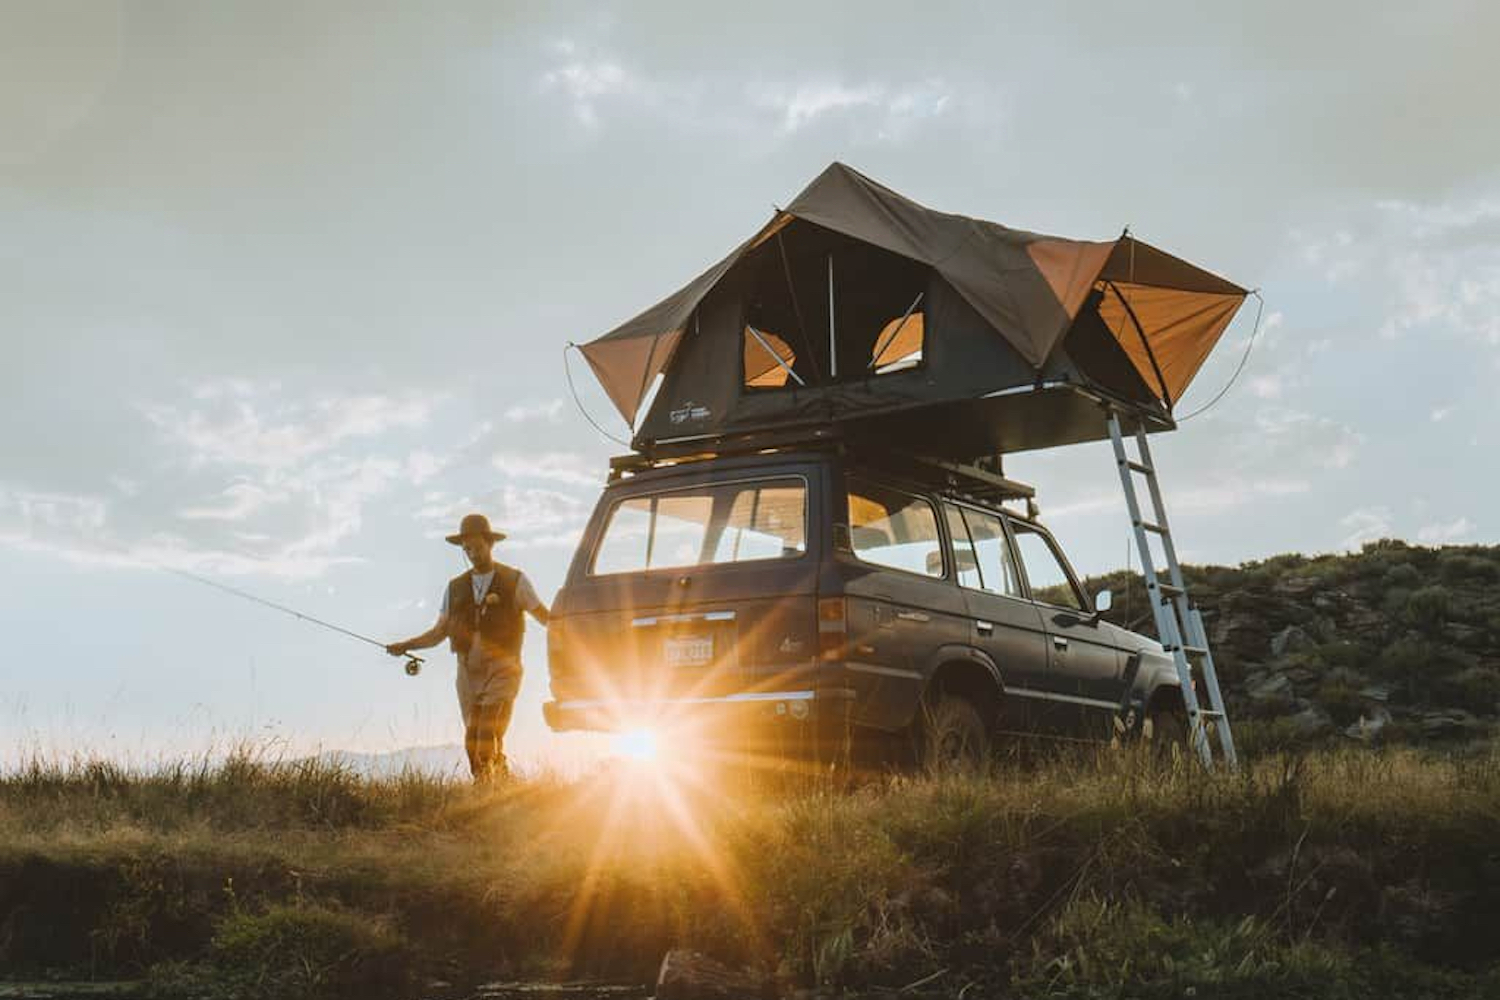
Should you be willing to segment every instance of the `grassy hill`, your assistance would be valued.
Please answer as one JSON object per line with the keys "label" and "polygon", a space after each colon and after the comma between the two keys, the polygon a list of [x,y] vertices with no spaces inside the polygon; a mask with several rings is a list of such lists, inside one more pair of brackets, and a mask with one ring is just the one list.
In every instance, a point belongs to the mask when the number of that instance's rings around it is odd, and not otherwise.
{"label": "grassy hill", "polygon": [[[1462,546],[1431,548],[1385,540],[1366,544],[1358,554],[1313,556],[1285,555],[1236,567],[1185,566],[1191,594],[1203,610],[1232,719],[1252,736],[1279,745],[1353,738],[1374,742],[1433,743],[1491,735],[1500,707],[1500,547]],[[1155,635],[1142,577],[1121,572],[1089,580],[1090,591],[1108,586],[1116,593],[1112,621]]]}
{"label": "grassy hill", "polygon": [[[781,993],[954,997],[1500,997],[1500,948],[1491,919],[1500,909],[1500,751],[1491,740],[1500,654],[1500,551],[1476,548],[1426,549],[1385,541],[1348,556],[1284,556],[1235,568],[1191,567],[1248,753],[1241,773],[1206,775],[1190,764],[1095,748],[1005,764],[986,776],[937,780],[890,777],[839,793],[810,778],[772,791],[679,760],[667,775],[618,767],[571,783],[540,776],[488,791],[420,773],[368,777],[341,759],[270,762],[248,752],[217,766],[187,764],[136,774],[102,761],[38,762],[0,776],[0,976],[144,979],[150,997],[445,996],[438,982],[585,977],[648,982],[667,948],[688,947],[755,968]],[[1146,612],[1138,579],[1127,602],[1124,574],[1114,575],[1117,619]]]}
{"label": "grassy hill", "polygon": [[908,996],[1175,997],[1447,997],[1500,996],[1500,952],[1490,919],[1500,906],[1500,753],[1473,748],[1464,756],[1353,748],[1259,758],[1239,775],[1206,777],[1193,766],[1104,752],[947,780],[884,779],[847,794],[811,787],[772,794],[717,784],[664,795],[653,777],[619,770],[569,784],[539,778],[488,792],[420,775],[374,781],[318,760],[278,766],[243,757],[214,770],[183,768],[134,777],[102,764],[31,768],[0,780],[0,968],[9,976],[147,978],[150,996],[434,996],[433,981],[589,977],[648,982],[666,949],[685,946],[758,968],[786,994],[800,988],[867,996],[926,980]]}

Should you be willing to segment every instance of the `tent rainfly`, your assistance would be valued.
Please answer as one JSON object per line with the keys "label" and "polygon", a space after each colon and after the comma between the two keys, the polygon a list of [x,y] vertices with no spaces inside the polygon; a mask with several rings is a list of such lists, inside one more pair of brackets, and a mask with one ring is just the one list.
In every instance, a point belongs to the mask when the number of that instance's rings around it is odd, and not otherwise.
{"label": "tent rainfly", "polygon": [[834,163],[750,239],[675,294],[580,349],[608,395],[635,432],[632,446],[644,452],[732,435],[839,424],[922,453],[964,458],[1099,439],[1107,434],[1101,401],[1109,401],[1152,431],[1173,428],[1172,410],[1247,296],[1248,290],[1129,236],[1100,243],[1041,235],[922,207],[840,163]]}

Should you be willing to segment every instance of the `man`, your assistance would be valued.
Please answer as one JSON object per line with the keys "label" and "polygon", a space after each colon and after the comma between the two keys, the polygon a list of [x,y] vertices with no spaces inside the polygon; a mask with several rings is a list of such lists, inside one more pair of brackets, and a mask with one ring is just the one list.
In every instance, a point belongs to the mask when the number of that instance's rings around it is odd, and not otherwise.
{"label": "man", "polygon": [[458,659],[457,690],[465,728],[465,746],[472,775],[476,781],[507,775],[509,769],[502,747],[522,677],[520,657],[526,612],[545,627],[549,612],[522,571],[494,561],[491,547],[506,536],[492,530],[486,517],[476,513],[463,517],[458,534],[447,536],[447,542],[461,546],[473,569],[449,582],[435,626],[418,636],[385,646],[390,655],[401,656],[411,650],[430,648],[447,638]]}

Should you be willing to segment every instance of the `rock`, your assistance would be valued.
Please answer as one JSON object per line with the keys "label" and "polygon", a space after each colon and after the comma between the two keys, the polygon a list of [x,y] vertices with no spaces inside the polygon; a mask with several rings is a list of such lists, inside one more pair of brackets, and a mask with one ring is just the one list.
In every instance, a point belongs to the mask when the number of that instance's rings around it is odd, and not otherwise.
{"label": "rock", "polygon": [[1391,720],[1391,714],[1381,706],[1374,706],[1369,712],[1363,713],[1356,722],[1345,728],[1344,735],[1365,742],[1376,742],[1379,738],[1382,731]]}
{"label": "rock", "polygon": [[1445,635],[1458,645],[1473,648],[1481,648],[1486,645],[1489,637],[1487,630],[1461,623],[1449,622],[1444,627]]}
{"label": "rock", "polygon": [[1323,582],[1315,577],[1289,577],[1280,581],[1276,588],[1279,592],[1291,597],[1303,597],[1323,588]]}
{"label": "rock", "polygon": [[1247,693],[1251,699],[1261,701],[1291,698],[1295,694],[1292,683],[1285,674],[1276,673],[1267,675],[1260,675],[1261,679],[1253,685],[1247,677]]}
{"label": "rock", "polygon": [[1287,723],[1294,735],[1304,738],[1316,737],[1330,731],[1333,726],[1331,718],[1323,709],[1309,702],[1298,700],[1299,710],[1287,717]]}
{"label": "rock", "polygon": [[1305,666],[1296,666],[1284,669],[1280,674],[1293,684],[1292,685],[1305,687],[1316,683],[1320,676],[1317,671]]}
{"label": "rock", "polygon": [[766,1000],[775,995],[771,983],[748,970],[736,970],[701,953],[683,949],[674,949],[667,953],[661,965],[655,990],[656,1000]]}
{"label": "rock", "polygon": [[1445,709],[1418,713],[1417,722],[1423,736],[1432,739],[1444,739],[1478,734],[1485,729],[1484,723],[1468,712],[1460,709]]}
{"label": "rock", "polygon": [[1323,678],[1324,682],[1331,685],[1338,685],[1348,688],[1358,690],[1366,684],[1367,678],[1359,671],[1349,667],[1335,667],[1326,672]]}
{"label": "rock", "polygon": [[1296,625],[1289,625],[1274,635],[1271,640],[1271,654],[1274,659],[1278,659],[1290,654],[1312,648],[1315,644],[1313,640],[1304,629]]}

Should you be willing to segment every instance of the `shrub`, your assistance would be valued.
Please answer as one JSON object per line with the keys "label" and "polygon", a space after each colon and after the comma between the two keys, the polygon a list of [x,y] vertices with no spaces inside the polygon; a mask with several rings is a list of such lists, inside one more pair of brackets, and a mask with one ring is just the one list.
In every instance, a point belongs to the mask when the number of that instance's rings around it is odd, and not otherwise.
{"label": "shrub", "polygon": [[224,919],[213,939],[210,963],[218,969],[221,981],[251,984],[260,995],[290,998],[310,998],[389,994],[401,990],[405,985],[405,942],[385,921],[364,913],[312,904],[274,904],[261,913],[236,912]]}
{"label": "shrub", "polygon": [[1383,612],[1391,619],[1401,619],[1405,614],[1413,591],[1400,587],[1394,587],[1385,591],[1381,604]]}
{"label": "shrub", "polygon": [[1500,671],[1485,667],[1475,666],[1460,671],[1443,685],[1444,700],[1475,714],[1492,715],[1500,708]]}
{"label": "shrub", "polygon": [[1439,573],[1445,581],[1456,584],[1469,580],[1486,583],[1500,582],[1500,564],[1491,559],[1462,552],[1444,551],[1439,559]]}
{"label": "shrub", "polygon": [[1405,606],[1405,617],[1414,625],[1426,631],[1433,631],[1441,627],[1446,621],[1450,612],[1451,596],[1447,588],[1440,585],[1433,585],[1412,592]]}
{"label": "shrub", "polygon": [[1389,568],[1384,575],[1384,585],[1388,588],[1397,588],[1412,590],[1420,586],[1422,580],[1421,575],[1414,566],[1409,563],[1401,562]]}

